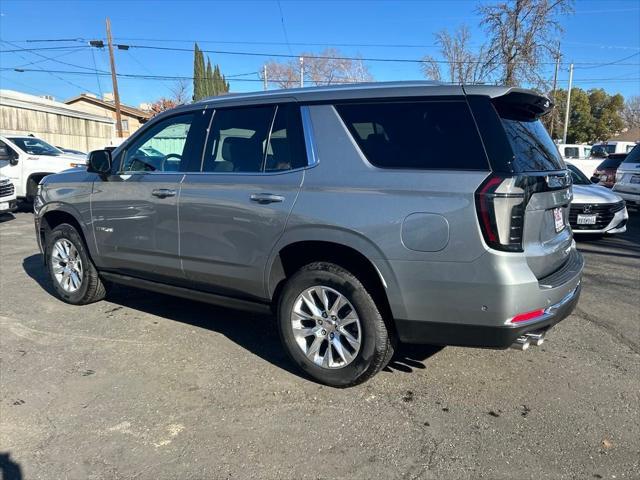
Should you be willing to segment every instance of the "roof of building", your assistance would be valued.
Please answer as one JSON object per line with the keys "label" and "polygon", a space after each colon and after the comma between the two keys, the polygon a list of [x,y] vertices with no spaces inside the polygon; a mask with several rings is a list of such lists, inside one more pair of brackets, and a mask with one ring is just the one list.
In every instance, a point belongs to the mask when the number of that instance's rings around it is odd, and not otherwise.
{"label": "roof of building", "polygon": [[78,118],[113,124],[114,120],[110,117],[92,114],[73,106],[50,99],[11,90],[0,89],[0,105],[2,105],[36,111],[41,111],[63,115]]}
{"label": "roof of building", "polygon": [[[95,105],[101,106],[110,110],[115,110],[115,102],[110,102],[84,93],[68,99],[63,103],[68,104],[73,104],[80,101],[86,101]],[[146,112],[137,108],[126,105],[121,103],[120,106],[121,112],[131,116],[136,117],[144,121],[148,120],[153,115],[149,112]]]}

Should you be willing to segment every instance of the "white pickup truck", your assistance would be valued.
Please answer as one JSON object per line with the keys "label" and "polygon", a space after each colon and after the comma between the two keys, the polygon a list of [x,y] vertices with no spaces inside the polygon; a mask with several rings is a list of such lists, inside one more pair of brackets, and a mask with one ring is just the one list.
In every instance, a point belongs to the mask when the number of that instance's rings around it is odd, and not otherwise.
{"label": "white pickup truck", "polygon": [[15,193],[17,197],[31,201],[35,195],[40,180],[47,175],[60,172],[75,167],[83,167],[87,164],[84,156],[66,154],[59,149],[36,137],[7,134],[0,134],[0,174],[9,178],[15,187]]}
{"label": "white pickup truck", "polygon": [[16,198],[15,189],[13,184],[9,178],[2,175],[0,175],[0,215],[4,213],[10,212],[16,210]]}

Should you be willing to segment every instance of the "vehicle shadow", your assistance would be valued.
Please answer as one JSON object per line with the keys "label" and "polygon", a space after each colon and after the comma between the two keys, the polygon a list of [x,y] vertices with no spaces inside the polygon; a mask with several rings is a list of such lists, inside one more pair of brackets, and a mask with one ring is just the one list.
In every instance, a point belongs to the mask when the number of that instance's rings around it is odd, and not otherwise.
{"label": "vehicle shadow", "polygon": [[4,480],[23,480],[22,470],[19,464],[14,461],[10,458],[11,454],[9,453],[0,452],[0,477]]}
{"label": "vehicle shadow", "polygon": [[[220,333],[235,343],[272,364],[290,373],[299,376],[304,375],[293,363],[282,348],[274,316],[228,309],[204,303],[119,285],[110,285],[107,300],[115,304],[150,314],[165,319]],[[390,372],[396,371],[408,373],[425,368],[424,361],[439,351],[442,347],[407,345],[400,344],[385,371]],[[41,255],[37,254],[23,259],[23,269],[43,290],[55,297],[54,290],[42,261]]]}
{"label": "vehicle shadow", "polygon": [[15,216],[13,214],[9,213],[0,213],[0,224],[3,223],[10,221],[15,219]]}

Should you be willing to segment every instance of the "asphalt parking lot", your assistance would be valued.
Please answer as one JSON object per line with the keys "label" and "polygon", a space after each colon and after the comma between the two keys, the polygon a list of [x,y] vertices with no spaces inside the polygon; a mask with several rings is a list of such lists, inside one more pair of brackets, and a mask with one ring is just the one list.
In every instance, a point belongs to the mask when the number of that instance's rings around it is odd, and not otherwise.
{"label": "asphalt parking lot", "polygon": [[183,479],[254,478],[266,479],[393,478],[542,478],[557,479],[640,478],[640,214],[632,213],[628,232],[617,237],[578,242],[587,260],[582,298],[575,313],[556,327],[544,345],[526,352],[453,348],[403,347],[386,370],[364,385],[342,391],[321,386],[300,376],[281,351],[272,319],[136,290],[114,289],[106,301],[83,307],[70,306],[53,297],[35,242],[31,213],[0,218],[0,469],[7,478],[44,479]]}

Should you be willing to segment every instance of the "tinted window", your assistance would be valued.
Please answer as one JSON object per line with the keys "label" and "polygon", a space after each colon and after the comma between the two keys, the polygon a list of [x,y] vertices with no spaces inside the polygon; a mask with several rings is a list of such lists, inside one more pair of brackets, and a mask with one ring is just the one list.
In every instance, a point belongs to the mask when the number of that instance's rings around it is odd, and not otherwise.
{"label": "tinted window", "polygon": [[271,106],[263,107],[237,108],[216,110],[213,117],[209,137],[202,169],[205,172],[260,172],[265,155],[265,150],[275,108]]}
{"label": "tinted window", "polygon": [[625,157],[623,156],[624,157],[614,158],[608,158],[601,163],[598,167],[598,169],[617,168],[619,167]]}
{"label": "tinted window", "polygon": [[375,166],[383,168],[488,170],[487,159],[468,105],[465,101],[411,101],[413,102],[368,103],[335,105],[337,110],[368,161]]}
{"label": "tinted window", "polygon": [[592,183],[578,168],[573,165],[568,164],[567,167],[569,169],[572,179],[572,184],[583,185],[591,185]]}
{"label": "tinted window", "polygon": [[568,158],[579,158],[580,154],[579,153],[579,148],[577,147],[565,147],[564,150],[564,156]]}
{"label": "tinted window", "polygon": [[295,104],[277,106],[277,111],[267,147],[265,163],[265,171],[280,171],[303,167],[307,164],[306,154],[299,107]]}
{"label": "tinted window", "polygon": [[628,155],[625,159],[623,163],[627,164],[630,163],[640,163],[640,143],[633,148],[633,149]]}
{"label": "tinted window", "polygon": [[146,131],[126,148],[121,168],[121,172],[166,172],[179,171],[186,150],[188,134],[194,119],[194,114],[190,113],[169,118],[156,124]]}
{"label": "tinted window", "polygon": [[502,117],[502,122],[514,155],[513,158],[513,169],[517,172],[558,170],[566,169],[564,163],[556,147],[543,125],[539,120],[528,121],[520,120],[514,120]]}

